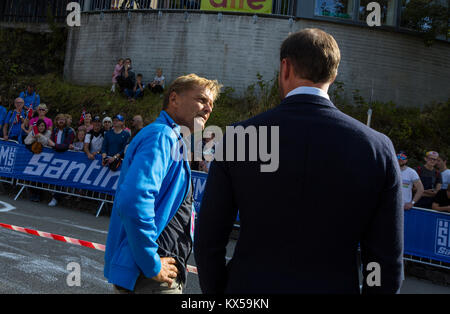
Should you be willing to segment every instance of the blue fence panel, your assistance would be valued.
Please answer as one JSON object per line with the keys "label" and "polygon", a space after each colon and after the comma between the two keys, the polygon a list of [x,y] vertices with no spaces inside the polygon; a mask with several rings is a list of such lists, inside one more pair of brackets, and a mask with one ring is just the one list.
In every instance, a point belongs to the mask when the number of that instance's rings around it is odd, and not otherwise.
{"label": "blue fence panel", "polygon": [[450,263],[450,213],[444,213],[423,209],[414,208],[405,212],[404,245],[404,253],[420,257],[427,258],[443,262]]}

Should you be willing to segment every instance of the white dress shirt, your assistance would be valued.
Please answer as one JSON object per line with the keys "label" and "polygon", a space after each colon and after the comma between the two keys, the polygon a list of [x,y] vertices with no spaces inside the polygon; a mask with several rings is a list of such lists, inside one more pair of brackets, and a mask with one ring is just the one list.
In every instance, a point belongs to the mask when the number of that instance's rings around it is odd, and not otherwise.
{"label": "white dress shirt", "polygon": [[313,87],[300,86],[302,87],[298,87],[290,91],[286,96],[287,99],[287,97],[299,94],[307,94],[314,95],[326,98],[326,99],[330,100],[329,96],[326,92],[321,89]]}

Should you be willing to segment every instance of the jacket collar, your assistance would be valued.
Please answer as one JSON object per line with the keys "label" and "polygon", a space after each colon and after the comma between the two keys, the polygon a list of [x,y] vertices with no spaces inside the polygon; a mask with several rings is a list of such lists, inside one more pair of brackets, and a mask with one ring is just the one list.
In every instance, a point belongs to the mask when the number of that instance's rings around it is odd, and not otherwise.
{"label": "jacket collar", "polygon": [[297,94],[284,98],[282,101],[280,105],[282,106],[287,105],[291,105],[296,104],[294,105],[311,104],[323,106],[324,106],[336,109],[335,105],[329,100],[323,97],[315,95],[307,94]]}

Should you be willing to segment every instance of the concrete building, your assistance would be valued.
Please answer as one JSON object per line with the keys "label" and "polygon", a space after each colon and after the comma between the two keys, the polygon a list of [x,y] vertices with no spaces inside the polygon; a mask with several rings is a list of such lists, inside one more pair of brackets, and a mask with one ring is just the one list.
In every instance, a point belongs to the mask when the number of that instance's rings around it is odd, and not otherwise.
{"label": "concrete building", "polygon": [[[162,68],[167,82],[183,74],[194,73],[218,80],[227,87],[232,87],[237,94],[243,94],[247,86],[256,82],[258,73],[267,81],[275,78],[279,65],[279,48],[283,40],[291,33],[304,28],[315,27],[325,30],[334,36],[340,46],[342,59],[337,80],[344,83],[345,96],[351,100],[353,90],[358,90],[366,100],[392,101],[397,104],[419,106],[435,101],[445,101],[450,98],[450,39],[441,35],[430,48],[425,45],[422,37],[406,28],[407,24],[403,14],[410,0],[379,0],[381,11],[381,26],[368,27],[366,19],[371,10],[365,9],[370,0],[274,0],[269,14],[205,11],[199,2],[189,2],[194,0],[152,0],[135,1],[133,9],[112,10],[112,1],[98,0],[83,0],[82,4],[81,27],[70,27],[68,38],[64,74],[66,80],[79,84],[109,85],[114,66],[119,58],[131,58],[136,73],[142,73],[146,82],[153,79],[156,68]],[[201,0],[226,6],[238,5],[245,0]],[[119,5],[130,4],[130,1],[119,0]],[[442,4],[448,6],[446,1],[438,0]]]}

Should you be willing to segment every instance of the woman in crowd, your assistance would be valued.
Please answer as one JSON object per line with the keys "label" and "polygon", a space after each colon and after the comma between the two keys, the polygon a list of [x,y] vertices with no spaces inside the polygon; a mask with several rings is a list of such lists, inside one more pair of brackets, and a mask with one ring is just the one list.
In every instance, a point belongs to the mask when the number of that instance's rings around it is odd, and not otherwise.
{"label": "woman in crowd", "polygon": [[33,125],[39,121],[40,120],[44,121],[46,125],[46,129],[50,131],[51,132],[53,126],[53,122],[50,118],[46,117],[47,112],[48,114],[48,109],[46,105],[47,104],[40,104],[37,108],[37,116],[33,118],[29,121],[29,125],[27,131],[28,135],[33,129]]}
{"label": "woman in crowd", "polygon": [[[51,130],[48,129],[48,125],[43,119],[38,119],[35,126],[36,127],[33,131],[33,126],[24,141],[25,146],[26,145],[31,145],[36,142],[40,143],[44,146],[50,145],[49,142],[50,142]],[[37,129],[38,132],[36,134],[35,131]]]}
{"label": "woman in crowd", "polygon": [[93,127],[92,123],[92,117],[90,113],[85,113],[85,115],[84,119],[82,123],[78,128],[78,130],[83,129],[85,129],[86,133],[91,131]]}
{"label": "woman in crowd", "polygon": [[[28,134],[24,140],[24,144],[28,146],[32,152],[38,154],[42,152],[43,145],[44,146],[50,145],[54,143],[50,140],[51,132],[47,127],[47,125],[43,119],[39,119]],[[41,190],[29,188],[30,195],[30,200],[34,202],[39,202],[41,195]]]}

